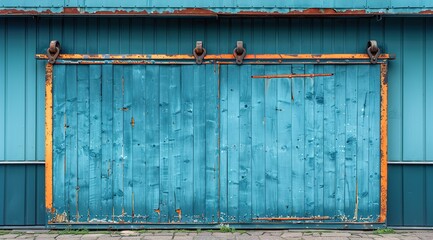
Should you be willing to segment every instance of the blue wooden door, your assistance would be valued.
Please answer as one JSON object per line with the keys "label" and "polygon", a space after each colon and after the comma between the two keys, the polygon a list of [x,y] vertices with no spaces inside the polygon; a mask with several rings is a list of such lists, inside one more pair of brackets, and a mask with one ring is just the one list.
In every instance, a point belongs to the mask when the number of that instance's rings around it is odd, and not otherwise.
{"label": "blue wooden door", "polygon": [[[54,69],[53,92],[54,99],[53,130],[53,185],[55,213],[50,217],[52,222],[105,223],[242,223],[302,220],[340,222],[376,222],[379,214],[380,186],[380,94],[380,65],[315,65],[311,64],[277,65],[194,65],[56,65]],[[284,78],[268,76],[286,74],[313,74],[328,73],[333,76]],[[264,76],[269,78],[252,78],[252,76]]]}
{"label": "blue wooden door", "polygon": [[217,222],[218,198],[218,75],[215,66],[179,65],[59,65],[54,68],[54,150],[54,181],[54,222],[90,222],[95,221],[109,223],[169,223],[173,222],[208,223]]}
{"label": "blue wooden door", "polygon": [[[221,194],[220,199],[221,221],[234,222],[261,222],[291,220],[310,220],[338,222],[376,222],[380,213],[380,143],[380,65],[301,65],[245,65],[241,66],[229,65],[221,66],[220,75],[221,177]],[[282,78],[252,78],[252,76],[264,76],[288,74],[321,74],[328,73],[334,75],[323,77]]]}

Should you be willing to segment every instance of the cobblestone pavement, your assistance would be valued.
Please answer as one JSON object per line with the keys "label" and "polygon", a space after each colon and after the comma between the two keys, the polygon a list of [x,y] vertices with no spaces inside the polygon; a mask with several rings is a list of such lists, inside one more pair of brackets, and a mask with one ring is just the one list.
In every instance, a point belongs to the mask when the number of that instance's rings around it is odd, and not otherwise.
{"label": "cobblestone pavement", "polygon": [[392,231],[392,233],[382,234],[372,231],[340,231],[318,230],[283,230],[279,231],[251,230],[247,231],[239,230],[232,233],[224,233],[217,230],[211,231],[159,231],[155,230],[129,231],[115,231],[111,232],[105,231],[59,231],[37,230],[18,230],[10,231],[0,230],[0,240],[9,239],[23,239],[46,240],[89,240],[93,239],[104,240],[193,240],[218,240],[222,239],[233,240],[273,240],[296,239],[302,239],[307,240],[312,239],[353,240],[358,239],[366,240],[371,239],[404,240],[433,239],[433,230],[416,231],[400,230]]}

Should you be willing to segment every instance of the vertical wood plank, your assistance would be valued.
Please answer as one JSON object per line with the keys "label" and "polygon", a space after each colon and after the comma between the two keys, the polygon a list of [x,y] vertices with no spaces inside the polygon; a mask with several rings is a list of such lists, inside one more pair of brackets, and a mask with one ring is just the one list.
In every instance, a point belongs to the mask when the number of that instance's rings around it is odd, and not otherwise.
{"label": "vertical wood plank", "polygon": [[[145,106],[146,102],[145,89],[146,88],[145,81],[145,66],[135,65],[132,68],[132,79],[133,84],[132,93],[132,103],[131,108],[133,112],[131,119],[132,130],[132,156],[133,166],[132,173],[133,171],[132,180],[133,187],[132,206],[132,222],[143,222],[146,220],[145,215],[145,207],[146,197],[148,192],[146,188],[146,161],[145,157],[146,147],[145,149],[146,138],[145,129],[147,116]],[[133,117],[134,121],[132,121]]]}
{"label": "vertical wood plank", "polygon": [[240,133],[239,146],[239,212],[240,212],[238,220],[240,222],[251,222],[251,210],[252,198],[257,196],[252,196],[252,184],[253,184],[251,176],[252,143],[251,139],[252,135],[252,116],[251,118],[252,110],[252,81],[257,80],[251,78],[252,72],[252,65],[245,65],[240,73],[239,92],[239,129]]}
{"label": "vertical wood plank", "polygon": [[240,77],[241,67],[234,65],[228,65],[228,80],[227,84],[228,90],[228,94],[227,101],[228,105],[227,126],[227,134],[228,156],[227,160],[228,174],[227,189],[228,187],[228,221],[237,222],[239,214],[239,134],[239,97]]}
{"label": "vertical wood plank", "polygon": [[346,66],[336,66],[335,81],[335,116],[336,142],[335,140],[336,148],[336,163],[335,167],[336,175],[336,213],[339,220],[346,220],[344,209],[345,178],[345,154],[346,132],[346,85],[347,71]]}
{"label": "vertical wood plank", "polygon": [[220,218],[219,221],[226,222],[228,221],[228,175],[228,112],[228,65],[220,65],[219,80],[219,85],[220,89],[219,94],[220,101],[219,102],[220,126],[220,170],[219,205]]}
{"label": "vertical wood plank", "polygon": [[374,65],[370,66],[369,87],[369,98],[371,101],[369,105],[369,151],[369,209],[374,221],[379,213],[380,203],[380,188],[376,186],[380,186],[380,79],[379,81],[380,73],[380,65]]}
{"label": "vertical wood plank", "polygon": [[102,65],[101,87],[102,91],[101,104],[101,159],[102,160],[101,167],[101,206],[101,218],[107,221],[113,220],[113,165],[114,161],[113,148],[113,115],[114,111],[113,104],[113,65]]}
{"label": "vertical wood plank", "polygon": [[[292,199],[291,201],[292,193],[292,180],[291,176],[292,168],[292,110],[292,81],[288,78],[278,79],[277,86],[277,114],[278,136],[278,180],[279,178],[278,187],[278,216],[292,216]],[[291,65],[286,65],[277,68],[277,74],[284,74],[291,73],[292,71]]]}
{"label": "vertical wood plank", "polygon": [[194,140],[193,155],[194,153],[193,165],[194,183],[193,181],[194,191],[194,213],[195,217],[198,222],[203,222],[203,218],[205,211],[205,182],[202,180],[205,179],[205,163],[206,159],[205,152],[205,139],[206,135],[205,126],[205,111],[206,107],[205,102],[205,96],[201,93],[205,92],[205,66],[197,66],[194,70],[194,83],[193,81],[194,91],[193,102],[194,108],[193,115],[194,133],[193,131]]}
{"label": "vertical wood plank", "polygon": [[123,203],[124,196],[123,167],[124,156],[123,145],[123,97],[124,85],[123,66],[119,66],[115,65],[117,66],[113,66],[113,121],[112,144],[113,162],[112,166],[113,192],[113,210],[112,208],[113,216],[113,221],[124,221],[124,201]]}
{"label": "vertical wood plank", "polygon": [[160,83],[159,78],[160,74],[160,70],[159,66],[146,66],[145,79],[145,97],[146,121],[153,124],[146,124],[145,129],[146,149],[144,158],[146,159],[146,170],[145,174],[146,180],[146,187],[147,193],[146,197],[145,212],[148,222],[159,222],[159,213],[158,215],[160,196],[159,197],[160,187],[160,165],[159,161],[160,157],[160,143],[159,130],[160,126],[159,113],[159,107]]}
{"label": "vertical wood plank", "polygon": [[[357,112],[358,78],[358,66],[347,66],[346,90],[345,109],[346,114],[345,153],[345,174],[346,178],[345,181],[344,204],[344,211],[347,217],[356,221],[355,215],[357,211],[356,201],[358,197],[357,188],[357,179],[356,175],[357,171],[357,133],[358,124],[357,119]],[[363,78],[359,81],[365,81]]]}
{"label": "vertical wood plank", "polygon": [[133,139],[132,126],[131,122],[135,111],[132,107],[133,95],[133,90],[134,88],[132,76],[132,66],[125,66],[123,69],[123,107],[122,105],[123,113],[123,149],[122,153],[123,157],[123,179],[124,197],[123,201],[124,221],[128,222],[132,222],[133,202],[133,184],[134,164],[133,145],[132,141]]}
{"label": "vertical wood plank", "polygon": [[[314,87],[316,78],[307,78],[309,77],[303,79],[305,88],[303,97],[305,98],[305,106],[304,110],[305,122],[304,130],[305,136],[304,142],[305,160],[305,197],[304,201],[305,207],[305,216],[313,216],[315,209],[315,191],[317,191],[318,186],[315,185],[315,150],[314,143],[315,135],[314,137],[315,121],[315,108],[314,104],[315,98],[315,94]],[[306,74],[314,74],[314,65],[304,65]]]}
{"label": "vertical wood plank", "polygon": [[[292,179],[293,193],[292,197],[293,207],[293,215],[300,217],[305,215],[305,205],[304,201],[305,197],[305,180],[304,176],[305,172],[305,155],[304,151],[305,141],[305,117],[304,113],[305,103],[305,97],[304,78],[292,78],[293,88],[292,98],[294,102],[292,112],[292,124],[293,128],[292,141],[293,148],[292,153]],[[305,70],[303,65],[292,65],[292,72],[295,74],[304,74]]]}
{"label": "vertical wood plank", "polygon": [[[274,79],[270,78],[265,80],[265,85],[263,90],[265,107],[265,116],[264,120],[265,130],[265,187],[266,191],[265,192],[266,212],[267,216],[276,216],[278,211],[278,178],[278,159],[277,142],[278,144],[277,133],[278,128],[277,121],[277,111],[276,107],[277,97],[277,82],[282,79]],[[265,74],[268,75],[274,74],[278,71],[275,65],[265,66]]]}
{"label": "vertical wood plank", "polygon": [[369,216],[369,179],[368,175],[369,167],[368,169],[369,161],[369,131],[370,105],[371,99],[369,98],[370,84],[368,80],[370,76],[369,71],[370,66],[366,65],[364,66],[358,66],[358,72],[357,76],[358,80],[357,89],[358,89],[357,104],[358,113],[357,126],[358,130],[357,141],[357,152],[356,163],[357,167],[356,172],[357,189],[356,198],[358,211],[355,211],[354,218],[365,218]]}
{"label": "vertical wood plank", "polygon": [[89,168],[90,172],[89,181],[89,210],[91,219],[100,217],[102,211],[101,201],[102,199],[102,191],[101,186],[102,182],[101,175],[102,155],[102,151],[101,147],[102,143],[101,138],[102,110],[101,106],[102,100],[102,67],[98,64],[93,66],[89,66],[89,84],[90,104],[89,108],[90,120],[90,131],[89,136],[90,140],[89,151]]}
{"label": "vertical wood plank", "polygon": [[193,183],[194,179],[193,172],[193,158],[194,160],[193,152],[194,138],[193,117],[194,107],[193,102],[194,94],[193,89],[194,79],[194,66],[189,65],[181,66],[181,89],[182,109],[181,137],[182,141],[181,150],[182,159],[181,166],[181,179],[180,208],[182,211],[182,222],[193,221],[194,213],[193,204],[194,206],[193,193]]}
{"label": "vertical wood plank", "polygon": [[77,132],[77,143],[78,177],[78,207],[80,218],[79,220],[84,222],[90,220],[89,211],[89,178],[90,174],[89,167],[90,160],[89,147],[90,143],[89,136],[90,129],[89,102],[89,66],[78,66],[77,71],[78,78],[77,85],[77,125],[78,125]]}
{"label": "vertical wood plank", "polygon": [[67,205],[65,201],[67,201],[65,188],[66,150],[65,138],[66,124],[65,120],[66,84],[66,66],[56,66],[53,70],[53,142],[53,192],[53,199],[54,203],[53,207],[57,210],[57,214],[63,214],[66,210]]}
{"label": "vertical wood plank", "polygon": [[[263,197],[265,193],[265,153],[264,155],[265,147],[265,140],[264,142],[265,132],[264,120],[265,114],[265,101],[263,91],[265,88],[265,81],[262,79],[252,79],[252,183],[253,181],[252,190],[252,196],[257,196],[252,199],[252,218],[262,217],[266,217],[266,203]],[[265,66],[255,65],[252,68],[252,75],[265,75]]]}
{"label": "vertical wood plank", "polygon": [[324,216],[334,217],[336,213],[335,210],[336,204],[335,200],[336,188],[335,186],[336,182],[336,174],[335,170],[336,164],[336,147],[335,143],[336,133],[335,98],[335,66],[328,65],[324,67],[324,72],[329,73],[334,73],[334,76],[329,77],[324,83],[324,116],[323,120],[324,128]]}
{"label": "vertical wood plank", "polygon": [[77,80],[77,66],[66,66],[66,103],[65,107],[66,117],[66,126],[67,124],[66,133],[66,169],[68,198],[68,216],[70,221],[78,221],[79,217],[78,204],[78,149],[77,140],[78,142],[77,129],[78,125],[77,110],[77,99],[78,95]]}
{"label": "vertical wood plank", "polygon": [[160,193],[159,191],[160,199],[159,201],[160,219],[161,222],[168,222],[169,186],[169,130],[170,125],[169,122],[170,117],[169,114],[169,92],[166,90],[169,89],[169,70],[167,66],[160,66],[159,78],[157,79],[160,81],[159,96],[159,113],[160,131],[159,135],[160,143],[160,154],[159,158],[160,170]]}
{"label": "vertical wood plank", "polygon": [[181,157],[180,155],[181,151],[181,142],[180,138],[181,124],[181,99],[180,94],[181,84],[180,80],[181,76],[181,66],[170,66],[169,70],[169,80],[168,78],[169,87],[168,91],[169,95],[169,154],[168,162],[169,164],[168,172],[169,176],[169,188],[168,211],[168,218],[169,222],[179,221],[179,214],[175,211],[180,208],[178,200],[180,191],[176,186],[180,186],[177,181],[180,181],[180,170],[179,166]]}
{"label": "vertical wood plank", "polygon": [[206,201],[206,209],[205,222],[209,223],[218,222],[217,214],[218,210],[218,202],[219,160],[219,151],[218,147],[219,135],[218,102],[218,65],[206,65],[206,114],[206,162],[206,193],[205,197]]}
{"label": "vertical wood plank", "polygon": [[[36,195],[37,188],[36,190],[37,172],[37,165],[29,165],[27,166],[21,166],[25,168],[25,219],[23,223],[23,225],[36,225],[36,218],[38,209],[36,207],[35,209]],[[62,189],[62,193],[65,194],[64,187],[65,186],[63,183]],[[66,204],[61,207],[63,208],[63,212],[65,212]],[[66,202],[66,198],[64,198],[62,203]]]}
{"label": "vertical wood plank", "polygon": [[[315,208],[314,216],[324,216],[324,174],[324,132],[324,82],[331,79],[328,77],[315,77],[314,80],[314,90],[315,94],[314,101],[314,146],[315,156],[314,154],[315,161],[314,165],[315,177],[315,205],[314,210]],[[318,65],[320,66],[315,66],[315,73],[329,73],[324,71],[324,66]]]}

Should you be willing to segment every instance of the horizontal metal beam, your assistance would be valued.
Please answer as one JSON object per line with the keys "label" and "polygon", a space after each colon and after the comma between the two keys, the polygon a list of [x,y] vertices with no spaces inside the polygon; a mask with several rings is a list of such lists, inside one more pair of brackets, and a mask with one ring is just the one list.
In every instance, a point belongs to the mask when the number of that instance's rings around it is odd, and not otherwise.
{"label": "horizontal metal beam", "polygon": [[[154,54],[60,54],[57,59],[60,60],[161,60],[168,61],[191,60],[195,61],[195,57],[193,55],[183,54],[176,55]],[[329,59],[338,60],[370,60],[369,54],[247,54],[243,60],[325,60]],[[204,57],[204,61],[209,60],[235,60],[235,56],[232,54],[221,54],[217,55],[207,55]],[[381,54],[378,58],[383,60],[388,59],[394,59],[396,55],[390,54]],[[45,54],[36,54],[36,58],[39,59],[47,60],[48,56]]]}
{"label": "horizontal metal beam", "polygon": [[424,162],[416,161],[417,162],[413,161],[414,162],[409,161],[405,161],[399,162],[390,161],[389,160],[388,165],[433,165],[433,161],[428,161]]}
{"label": "horizontal metal beam", "polygon": [[0,161],[0,165],[44,165],[45,163],[46,162],[40,161]]}

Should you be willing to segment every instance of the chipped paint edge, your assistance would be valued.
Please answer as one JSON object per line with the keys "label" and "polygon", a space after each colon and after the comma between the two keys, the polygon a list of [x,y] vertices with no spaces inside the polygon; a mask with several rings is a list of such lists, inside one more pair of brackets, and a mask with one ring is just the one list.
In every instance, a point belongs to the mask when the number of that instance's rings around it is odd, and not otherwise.
{"label": "chipped paint edge", "polygon": [[381,106],[380,113],[381,111],[380,122],[380,215],[378,221],[383,223],[386,222],[387,212],[387,194],[388,172],[387,168],[388,154],[388,117],[388,92],[387,69],[387,63],[381,63],[380,67],[381,97]]}

